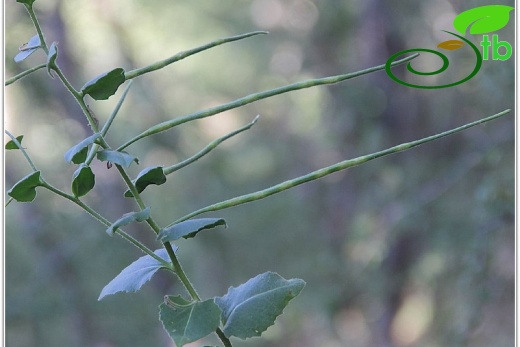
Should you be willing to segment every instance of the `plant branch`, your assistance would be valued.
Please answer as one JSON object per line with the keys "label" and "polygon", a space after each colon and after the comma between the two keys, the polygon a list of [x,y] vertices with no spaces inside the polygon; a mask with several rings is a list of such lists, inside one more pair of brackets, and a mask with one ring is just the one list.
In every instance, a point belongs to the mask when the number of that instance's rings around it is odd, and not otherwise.
{"label": "plant branch", "polygon": [[[381,70],[385,70],[385,64],[377,66],[351,73],[316,79],[299,82],[269,90],[249,95],[236,100],[213,108],[163,122],[151,127],[142,133],[129,140],[118,148],[119,151],[127,147],[140,139],[168,130],[176,126],[187,122],[212,116],[231,109],[237,108],[256,101],[292,91],[323,85],[333,84]],[[415,54],[394,62],[392,67],[412,60],[420,54]]]}
{"label": "plant branch", "polygon": [[166,176],[196,161],[208,153],[215,148],[221,143],[226,140],[242,132],[251,128],[258,120],[259,116],[256,116],[252,122],[241,128],[222,137],[215,140],[210,143],[204,148],[196,154],[189,158],[179,163],[173,165],[169,167],[164,168],[163,171]]}
{"label": "plant branch", "polygon": [[[66,88],[73,96],[81,108],[88,121],[89,125],[94,133],[98,133],[98,125],[94,118],[90,112],[82,96],[70,83],[62,72],[57,64],[53,69],[57,74],[60,79]],[[104,140],[101,136],[101,141],[104,142]]]}
{"label": "plant branch", "polygon": [[42,49],[43,49],[46,55],[48,54],[48,48],[40,25],[38,21],[32,5],[24,4],[34,25],[39,37]]}
{"label": "plant branch", "polygon": [[187,57],[222,44],[239,40],[253,36],[261,34],[268,34],[264,31],[256,31],[253,32],[235,36],[219,39],[205,45],[189,50],[178,53],[171,57],[155,63],[149,65],[145,67],[125,72],[125,79],[129,80],[144,74],[150,72],[166,67],[166,66],[183,59]]}
{"label": "plant branch", "polygon": [[[175,273],[181,282],[194,300],[200,301],[200,298],[195,289],[183,269],[177,257],[173,248],[169,242],[162,243],[168,254],[172,264]],[[132,193],[141,210],[144,210],[146,207],[135,186],[124,169],[124,168],[116,164],[117,169],[124,180],[127,186]],[[155,233],[155,234],[159,234],[161,228],[157,224],[151,216],[146,221]]]}
{"label": "plant branch", "polygon": [[[109,227],[112,223],[97,212],[93,209],[84,203],[78,198],[74,196],[68,194],[56,188],[44,180],[42,178],[42,187],[43,187],[60,196],[72,202],[80,207],[95,219],[102,224]],[[146,254],[149,255],[155,259],[160,262],[166,267],[170,267],[171,265],[163,259],[155,254],[153,251],[127,233],[122,230],[123,229],[118,228],[115,232],[138,248]]]}
{"label": "plant branch", "polygon": [[109,117],[105,124],[101,130],[101,136],[105,137],[112,123],[119,111],[122,105],[125,100],[128,93],[133,82],[131,80],[124,90],[122,95],[113,111]]}
{"label": "plant branch", "polygon": [[20,142],[7,130],[5,130],[5,132],[18,147],[18,149],[20,149],[23,154],[34,172],[38,171],[35,165],[25,150],[22,146]]}
{"label": "plant branch", "polygon": [[503,116],[512,110],[508,109],[496,114],[441,133],[418,140],[401,144],[378,152],[352,159],[343,161],[333,165],[315,171],[291,180],[286,181],[263,190],[233,198],[217,203],[208,206],[193,212],[181,218],[168,226],[169,227],[203,213],[225,209],[265,198],[274,194],[279,193],[302,184],[324,177],[333,173],[347,169],[367,162],[380,157],[410,149],[431,141],[433,141],[483,123],[488,122]]}
{"label": "plant branch", "polygon": [[31,73],[43,68],[48,64],[44,63],[43,63],[27,70],[26,70],[15,76],[6,81],[4,85],[7,86],[28,75],[31,74]]}
{"label": "plant branch", "polygon": [[230,341],[224,334],[220,328],[217,328],[216,332],[218,336],[224,344],[225,347],[232,347],[232,345]]}

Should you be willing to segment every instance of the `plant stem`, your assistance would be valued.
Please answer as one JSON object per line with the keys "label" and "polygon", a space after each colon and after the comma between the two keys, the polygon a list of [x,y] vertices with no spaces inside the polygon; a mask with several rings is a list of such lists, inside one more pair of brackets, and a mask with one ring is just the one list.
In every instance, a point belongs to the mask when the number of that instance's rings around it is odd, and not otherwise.
{"label": "plant stem", "polygon": [[[109,227],[112,223],[97,212],[93,209],[84,203],[78,198],[74,196],[68,194],[56,188],[44,180],[41,186],[60,196],[72,202],[80,207],[99,222],[105,226]],[[119,227],[115,232],[138,248],[146,254],[152,257],[163,264],[163,266],[170,268],[170,264],[165,261],[160,257],[156,255],[153,251],[148,248],[143,244],[121,229]]]}
{"label": "plant stem", "polygon": [[105,137],[112,123],[119,111],[128,93],[133,82],[134,81],[130,81],[124,90],[122,95],[113,111],[106,122],[101,131],[101,136]]}
{"label": "plant stem", "polygon": [[230,341],[224,334],[220,328],[217,328],[216,332],[219,337],[224,344],[225,347],[232,347],[232,345]]}
{"label": "plant stem", "polygon": [[48,54],[48,48],[43,34],[35,13],[33,9],[32,5],[30,5],[24,4],[34,25],[39,37],[42,49],[43,49],[46,55]]}
{"label": "plant stem", "polygon": [[164,175],[168,175],[196,161],[208,153],[215,148],[221,143],[226,140],[242,132],[251,128],[258,120],[259,116],[256,116],[254,120],[250,123],[243,127],[235,131],[213,141],[200,151],[196,154],[189,158],[181,162],[165,168],[163,170]]}
{"label": "plant stem", "polygon": [[464,130],[469,128],[498,118],[503,116],[512,110],[508,109],[496,114],[441,133],[418,140],[398,145],[378,152],[352,159],[343,161],[333,165],[315,171],[291,180],[286,181],[263,190],[233,198],[217,203],[208,206],[188,214],[169,225],[168,227],[186,220],[203,213],[220,210],[262,199],[272,195],[320,178],[345,169],[362,164],[374,159],[391,154],[407,150],[420,145]]}
{"label": "plant stem", "polygon": [[[163,244],[168,254],[172,264],[175,273],[190,295],[194,300],[200,301],[200,298],[195,289],[183,269],[170,243],[167,242]],[[116,164],[117,169],[124,180],[129,189],[132,193],[141,210],[145,209],[146,207],[140,195],[135,186],[124,169],[124,168]],[[146,221],[155,233],[155,234],[159,234],[161,229],[154,220],[151,215]]]}
{"label": "plant stem", "polygon": [[214,47],[222,44],[239,40],[253,36],[261,34],[268,34],[264,31],[257,31],[253,32],[235,36],[219,39],[205,45],[189,50],[178,53],[171,57],[166,59],[149,65],[145,67],[125,72],[125,79],[129,80],[144,74],[150,72],[163,68],[168,65],[200,52]]}
{"label": "plant stem", "polygon": [[22,72],[6,81],[4,85],[7,86],[24,77],[36,71],[45,67],[46,67],[47,64],[43,63],[45,64],[41,64]]}
{"label": "plant stem", "polygon": [[7,130],[5,130],[5,132],[18,147],[18,149],[20,149],[23,154],[34,172],[38,171],[36,167],[29,156],[25,150],[22,146],[20,142]]}
{"label": "plant stem", "polygon": [[[119,151],[127,147],[140,139],[168,130],[176,126],[187,122],[212,116],[231,109],[237,108],[256,101],[292,91],[308,88],[321,85],[333,84],[377,71],[385,69],[385,64],[355,72],[317,79],[308,80],[249,95],[236,100],[213,108],[163,122],[151,127],[145,131],[126,142],[117,149]],[[415,54],[394,62],[391,66],[395,66],[409,61],[418,56],[420,54]]]}

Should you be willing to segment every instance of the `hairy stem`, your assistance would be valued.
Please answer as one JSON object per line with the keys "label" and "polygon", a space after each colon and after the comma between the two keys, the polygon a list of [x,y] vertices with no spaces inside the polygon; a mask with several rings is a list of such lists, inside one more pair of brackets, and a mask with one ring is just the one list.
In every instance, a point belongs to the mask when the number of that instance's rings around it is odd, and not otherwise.
{"label": "hairy stem", "polygon": [[[323,85],[333,84],[374,72],[385,69],[385,64],[355,72],[346,74],[299,82],[273,89],[249,95],[236,100],[213,108],[163,122],[151,127],[142,133],[136,136],[120,146],[117,150],[121,150],[141,139],[170,129],[176,126],[187,122],[212,116],[228,110],[240,107],[253,102],[292,91]],[[394,62],[391,66],[395,66],[409,61],[418,56],[420,54],[415,54]]]}
{"label": "hairy stem", "polygon": [[125,79],[128,80],[137,77],[146,73],[161,69],[173,63],[195,54],[222,44],[239,40],[253,36],[261,34],[268,34],[264,31],[258,31],[235,36],[219,39],[205,45],[189,50],[178,53],[171,57],[155,63],[149,65],[145,67],[125,72]]}
{"label": "hairy stem", "polygon": [[31,74],[31,73],[43,68],[48,64],[44,63],[22,72],[19,74],[7,80],[4,85],[7,86],[28,75]]}
{"label": "hairy stem", "polygon": [[391,154],[401,152],[423,144],[464,130],[469,128],[498,118],[503,116],[512,110],[508,109],[496,114],[435,135],[418,140],[401,144],[378,152],[352,159],[343,161],[333,165],[315,171],[291,180],[286,181],[263,190],[233,198],[217,203],[208,206],[193,212],[181,218],[170,225],[168,227],[204,213],[212,211],[216,211],[258,200],[263,199],[274,194],[279,193],[302,184],[324,177],[333,173],[347,169],[367,162],[374,159]]}

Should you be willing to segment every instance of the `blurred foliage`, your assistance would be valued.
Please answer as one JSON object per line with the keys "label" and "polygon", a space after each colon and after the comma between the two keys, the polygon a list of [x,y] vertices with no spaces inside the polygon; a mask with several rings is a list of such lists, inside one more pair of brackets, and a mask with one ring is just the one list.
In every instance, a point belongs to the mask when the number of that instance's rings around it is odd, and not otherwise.
{"label": "blurred foliage", "polygon": [[[509,346],[514,342],[514,120],[510,116],[395,156],[386,157],[271,198],[208,216],[225,218],[230,228],[179,242],[181,259],[202,297],[219,295],[263,271],[275,271],[287,278],[298,277],[307,281],[307,287],[263,338],[236,342],[236,346]],[[463,1],[334,1],[281,0],[172,2],[167,0],[85,1],[39,0],[34,4],[48,41],[59,41],[58,63],[75,87],[114,67],[137,68],[217,38],[255,30],[268,30],[270,34],[212,49],[136,80],[109,134],[109,143],[115,147],[155,123],[229,101],[247,94],[308,78],[354,71],[382,63],[396,51],[417,47],[432,48],[449,37],[440,30],[452,30],[451,20],[463,10],[489,4],[483,0]],[[196,208],[271,185],[343,159],[350,158],[449,129],[514,106],[514,58],[504,62],[488,60],[474,79],[453,89],[416,90],[395,84],[383,71],[330,87],[320,87],[279,96],[163,133],[130,146],[127,151],[140,158],[140,165],[130,168],[134,178],[142,168],[152,165],[170,165],[195,153],[212,140],[251,121],[258,113],[262,116],[256,126],[175,175],[165,186],[148,188],[143,194],[157,220],[164,225]],[[118,237],[109,238],[101,225],[61,198],[41,190],[32,204],[12,203],[6,210],[5,242],[6,340],[8,346],[172,346],[158,321],[158,307],[164,295],[177,293],[180,284],[167,275],[159,275],[138,294],[121,294],[97,302],[99,292],[118,272],[142,254]],[[5,127],[16,136],[24,134],[24,144],[50,183],[69,191],[74,167],[63,162],[63,152],[91,133],[82,115],[65,89],[41,70],[5,88]],[[5,3],[5,70],[8,78],[45,60],[39,51],[20,64],[13,63],[18,47],[34,35],[34,29],[22,5],[9,1]],[[113,221],[134,208],[132,200],[120,198],[126,190],[116,171],[99,162],[93,165],[98,184],[84,199]],[[5,179],[7,189],[30,171],[20,153],[6,152]],[[107,119],[121,91],[113,99],[89,104],[101,122]],[[136,225],[131,233],[152,247],[159,248],[149,232]],[[513,43],[513,21],[499,32],[500,39]],[[462,59],[452,62],[462,69],[474,63]],[[513,0],[501,2],[513,6]]]}

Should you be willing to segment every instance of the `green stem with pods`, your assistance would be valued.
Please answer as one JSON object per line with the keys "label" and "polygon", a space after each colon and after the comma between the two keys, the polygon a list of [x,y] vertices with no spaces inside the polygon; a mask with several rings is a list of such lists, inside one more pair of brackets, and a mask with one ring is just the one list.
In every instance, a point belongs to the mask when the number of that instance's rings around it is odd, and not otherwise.
{"label": "green stem with pods", "polygon": [[190,56],[225,43],[231,42],[243,39],[253,36],[263,34],[269,34],[265,31],[256,31],[253,32],[235,36],[219,39],[205,45],[192,49],[175,54],[175,55],[161,61],[151,64],[147,66],[126,72],[125,73],[125,79],[129,80],[144,74],[161,69],[173,63],[183,59]]}
{"label": "green stem with pods", "polygon": [[[249,95],[236,100],[213,108],[163,122],[151,127],[145,131],[126,142],[117,149],[119,151],[124,149],[135,142],[146,137],[168,130],[176,126],[187,122],[212,116],[228,110],[240,107],[250,103],[292,91],[323,85],[333,84],[374,72],[385,69],[385,64],[377,66],[351,73],[316,79],[299,82],[269,90]],[[394,62],[392,67],[412,60],[420,54],[415,54]]]}
{"label": "green stem with pods", "polygon": [[464,130],[477,125],[488,122],[503,116],[512,111],[508,109],[499,113],[464,125],[450,130],[415,141],[405,143],[377,152],[356,158],[343,161],[333,165],[312,172],[294,179],[286,181],[263,190],[229,199],[218,203],[213,204],[190,213],[171,224],[168,227],[207,212],[218,211],[250,202],[260,200],[272,195],[279,193],[305,183],[316,180],[336,172],[344,170],[390,154],[401,152],[418,146]]}

